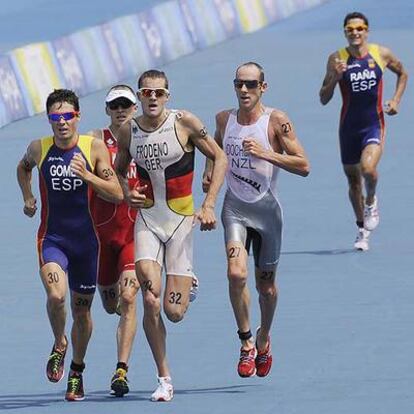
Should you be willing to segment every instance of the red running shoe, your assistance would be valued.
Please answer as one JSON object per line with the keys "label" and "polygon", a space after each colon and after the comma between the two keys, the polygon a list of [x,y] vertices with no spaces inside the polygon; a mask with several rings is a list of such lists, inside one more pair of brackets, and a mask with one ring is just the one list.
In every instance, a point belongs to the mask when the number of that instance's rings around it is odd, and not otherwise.
{"label": "red running shoe", "polygon": [[68,344],[66,336],[66,347],[62,350],[58,350],[54,345],[53,347],[47,363],[46,372],[47,376],[50,381],[55,383],[60,381],[64,374],[64,360]]}
{"label": "red running shoe", "polygon": [[240,357],[238,365],[238,373],[240,377],[253,377],[256,373],[256,365],[255,360],[257,355],[257,351],[255,347],[251,348],[253,349],[247,350],[241,348],[240,353]]}
{"label": "red running shoe", "polygon": [[83,380],[82,373],[71,371],[68,378],[67,388],[65,396],[65,401],[81,401],[85,399],[83,384]]}
{"label": "red running shoe", "polygon": [[[268,342],[267,346],[265,350],[261,351],[257,348],[258,350],[257,355],[255,360],[255,364],[257,372],[256,371],[257,376],[262,377],[264,377],[268,375],[271,369],[272,365],[272,356],[271,352],[270,335],[268,338]],[[260,328],[258,328],[257,332],[258,332]],[[257,341],[256,343],[256,348],[257,346]],[[257,334],[256,332],[256,336],[257,338]]]}

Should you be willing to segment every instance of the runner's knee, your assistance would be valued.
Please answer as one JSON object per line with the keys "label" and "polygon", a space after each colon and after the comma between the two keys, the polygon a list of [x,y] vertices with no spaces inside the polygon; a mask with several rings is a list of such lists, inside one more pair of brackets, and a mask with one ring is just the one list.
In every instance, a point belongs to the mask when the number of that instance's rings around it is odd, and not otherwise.
{"label": "runner's knee", "polygon": [[56,311],[62,308],[64,308],[65,304],[65,296],[57,293],[53,293],[48,295],[47,302],[48,308],[54,311]]}
{"label": "runner's knee", "polygon": [[247,281],[247,272],[244,266],[234,265],[230,265],[228,269],[228,279],[231,286],[242,288],[246,285]]}
{"label": "runner's knee", "polygon": [[143,298],[144,311],[148,313],[155,314],[159,314],[161,309],[160,297],[152,292],[150,291],[146,291]]}
{"label": "runner's knee", "polygon": [[182,307],[177,306],[173,306],[173,307],[168,306],[164,308],[164,312],[168,319],[169,320],[174,323],[180,322],[184,317],[185,311]]}
{"label": "runner's knee", "polygon": [[129,290],[122,291],[121,294],[121,302],[123,306],[125,306],[129,307],[134,305],[136,301],[136,291],[131,289],[127,289]]}
{"label": "runner's knee", "polygon": [[256,288],[259,294],[259,296],[265,299],[269,299],[274,298],[277,296],[277,289],[276,285],[272,282],[260,282],[256,284]]}

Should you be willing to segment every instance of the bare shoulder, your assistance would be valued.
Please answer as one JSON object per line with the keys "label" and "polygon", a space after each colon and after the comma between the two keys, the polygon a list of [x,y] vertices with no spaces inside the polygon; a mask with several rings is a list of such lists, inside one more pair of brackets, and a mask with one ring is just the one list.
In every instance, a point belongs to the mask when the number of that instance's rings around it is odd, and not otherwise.
{"label": "bare shoulder", "polygon": [[101,139],[94,137],[91,135],[89,135],[93,138],[92,141],[92,151],[102,151],[103,149],[107,150],[107,148],[105,144]]}
{"label": "bare shoulder", "polygon": [[231,109],[227,109],[219,112],[216,115],[216,124],[221,127],[222,126],[224,126],[227,122],[231,112],[233,111]]}
{"label": "bare shoulder", "polygon": [[382,45],[378,45],[379,50],[381,57],[385,62],[389,62],[390,60],[394,58],[394,55],[390,48]]}
{"label": "bare shoulder", "polygon": [[86,135],[91,136],[98,139],[102,139],[102,130],[100,129],[94,129],[92,130],[87,132]]}
{"label": "bare shoulder", "polygon": [[177,121],[181,123],[183,126],[190,127],[196,122],[199,121],[198,117],[191,112],[187,110],[179,109],[180,110],[176,110],[176,117]]}
{"label": "bare shoulder", "polygon": [[24,156],[24,159],[30,163],[31,165],[36,164],[38,164],[40,161],[42,150],[42,146],[40,138],[35,140],[31,141]]}
{"label": "bare shoulder", "polygon": [[270,122],[274,125],[281,125],[286,122],[291,122],[287,113],[279,109],[275,108],[269,108],[270,112],[271,110],[270,117]]}

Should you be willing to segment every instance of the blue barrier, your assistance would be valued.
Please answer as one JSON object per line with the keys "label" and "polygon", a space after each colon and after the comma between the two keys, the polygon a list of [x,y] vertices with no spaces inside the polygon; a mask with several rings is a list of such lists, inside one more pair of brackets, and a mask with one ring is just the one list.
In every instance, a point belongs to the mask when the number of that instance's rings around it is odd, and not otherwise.
{"label": "blue barrier", "polygon": [[243,34],[252,32],[291,15],[323,3],[328,0],[171,0],[133,15],[124,16],[97,26],[91,27],[51,41],[28,45],[0,56],[0,127],[15,121],[44,111],[45,100],[52,89],[62,87],[71,89],[81,96],[100,90],[152,67],[158,67],[183,56]]}

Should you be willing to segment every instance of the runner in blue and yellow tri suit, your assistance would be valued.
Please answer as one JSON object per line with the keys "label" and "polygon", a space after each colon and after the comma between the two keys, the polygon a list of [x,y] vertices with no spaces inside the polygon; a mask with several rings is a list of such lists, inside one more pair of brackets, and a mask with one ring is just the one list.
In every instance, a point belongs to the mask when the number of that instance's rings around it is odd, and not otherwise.
{"label": "runner in blue and yellow tri suit", "polygon": [[[344,20],[344,31],[349,45],[333,53],[329,56],[326,73],[320,93],[321,104],[325,105],[331,100],[335,87],[339,83],[343,101],[339,129],[341,158],[344,170],[348,180],[350,200],[356,217],[358,232],[354,247],[358,250],[365,251],[369,249],[369,236],[371,231],[375,229],[379,222],[379,217],[376,193],[378,179],[377,166],[382,155],[385,132],[384,121],[384,112],[391,116],[397,114],[400,101],[406,86],[407,74],[402,64],[388,48],[367,42],[369,25],[366,16],[358,12],[348,13]],[[393,98],[386,102],[385,111],[382,107],[383,71],[387,68],[397,75],[397,83]],[[366,193],[364,198],[362,186],[362,178],[364,178]]]}
{"label": "runner in blue and yellow tri suit", "polygon": [[46,373],[50,382],[59,382],[64,374],[64,360],[68,343],[65,333],[66,312],[65,307],[65,299],[68,283],[71,293],[71,305],[73,320],[71,336],[72,340],[73,355],[65,398],[69,401],[78,401],[84,398],[82,374],[84,367],[84,358],[92,330],[92,323],[90,311],[96,283],[98,264],[99,245],[90,210],[90,204],[92,189],[109,200],[120,202],[123,197],[121,188],[111,166],[108,153],[104,143],[92,137],[79,135],[77,129],[80,115],[78,98],[71,90],[59,89],[50,94],[46,102],[47,115],[54,135],[31,142],[17,169],[18,182],[24,199],[24,213],[32,218],[37,210],[36,199],[32,192],[31,181],[33,168],[37,166],[39,173],[39,181],[41,200],[41,220],[37,240],[39,259],[40,275],[47,294],[47,310],[54,337],[54,344],[47,365]]}

